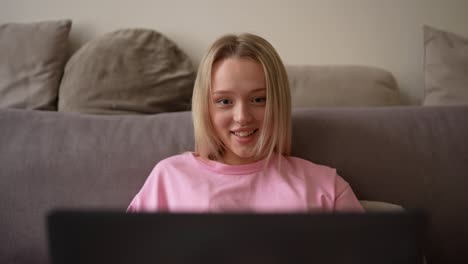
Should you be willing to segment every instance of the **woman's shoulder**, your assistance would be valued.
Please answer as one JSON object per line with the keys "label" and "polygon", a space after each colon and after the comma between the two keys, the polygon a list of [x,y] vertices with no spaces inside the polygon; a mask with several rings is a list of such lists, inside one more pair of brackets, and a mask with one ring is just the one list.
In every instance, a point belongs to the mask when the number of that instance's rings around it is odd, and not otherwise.
{"label": "woman's shoulder", "polygon": [[318,164],[306,159],[301,158],[292,156],[283,156],[283,157],[291,167],[296,169],[297,170],[304,170],[310,172],[316,172],[330,174],[336,174],[336,169],[328,166],[326,165]]}
{"label": "woman's shoulder", "polygon": [[167,157],[161,160],[156,164],[155,169],[174,168],[182,168],[186,166],[193,166],[193,165],[195,161],[192,153],[190,152],[185,152],[183,153]]}
{"label": "woman's shoulder", "polygon": [[329,199],[334,200],[336,196],[343,192],[348,187],[348,183],[339,176],[336,169],[325,165],[318,164],[308,160],[296,157],[285,157],[294,167],[291,171],[295,175],[303,179],[308,188],[309,191],[313,191],[319,193],[325,194]]}

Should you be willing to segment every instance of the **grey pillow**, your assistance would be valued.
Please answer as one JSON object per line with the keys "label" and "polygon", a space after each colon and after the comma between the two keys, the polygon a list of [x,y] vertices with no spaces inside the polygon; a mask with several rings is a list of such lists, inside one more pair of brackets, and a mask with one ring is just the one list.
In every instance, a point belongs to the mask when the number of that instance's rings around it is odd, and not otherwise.
{"label": "grey pillow", "polygon": [[195,72],[187,55],[170,40],[156,31],[145,29],[123,29],[104,35],[89,42],[76,52],[67,63],[59,92],[59,111],[99,114],[151,114],[166,112],[189,110],[195,76]]}
{"label": "grey pillow", "polygon": [[375,67],[352,65],[286,65],[291,89],[291,94],[293,107],[339,106],[344,107],[367,106],[392,106],[401,104],[399,88],[393,74],[385,70]]}
{"label": "grey pillow", "polygon": [[425,67],[425,95],[423,104],[426,105],[468,104],[468,39],[453,33],[426,26],[424,27]]}
{"label": "grey pillow", "polygon": [[0,108],[15,108],[49,110],[55,110],[57,107],[57,93],[67,56],[68,50],[68,38],[72,22],[69,20],[61,20],[57,21],[46,21],[34,23],[9,23],[0,25]]}

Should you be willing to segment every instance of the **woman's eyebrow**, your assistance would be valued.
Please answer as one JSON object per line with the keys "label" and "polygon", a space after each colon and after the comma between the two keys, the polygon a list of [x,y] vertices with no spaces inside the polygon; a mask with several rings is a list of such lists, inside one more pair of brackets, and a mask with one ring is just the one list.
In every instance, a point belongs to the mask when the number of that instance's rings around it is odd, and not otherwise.
{"label": "woman's eyebrow", "polygon": [[266,91],[266,88],[256,88],[258,89],[254,89],[252,92]]}
{"label": "woman's eyebrow", "polygon": [[[217,90],[212,92],[213,94],[222,93],[234,93],[234,91],[228,90],[224,90],[220,89],[222,90]],[[266,88],[257,88],[251,91],[250,92],[250,93],[259,92],[266,91]]]}
{"label": "woman's eyebrow", "polygon": [[218,90],[216,91],[211,92],[214,94],[227,94],[234,93],[232,91],[224,90]]}

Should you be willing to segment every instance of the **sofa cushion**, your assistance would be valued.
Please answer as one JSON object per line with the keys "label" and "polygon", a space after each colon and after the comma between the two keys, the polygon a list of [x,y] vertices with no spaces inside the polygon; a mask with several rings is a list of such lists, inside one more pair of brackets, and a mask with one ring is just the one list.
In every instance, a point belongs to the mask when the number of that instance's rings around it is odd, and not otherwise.
{"label": "sofa cushion", "polygon": [[59,93],[59,111],[102,114],[118,114],[133,113],[150,114],[175,111],[189,110],[195,75],[195,71],[187,55],[170,40],[158,32],[146,29],[123,29],[99,37],[87,43],[72,56],[66,66]]}
{"label": "sofa cushion", "polygon": [[291,89],[292,104],[294,107],[329,106],[389,106],[401,104],[400,97],[399,88],[392,73],[382,69],[374,67],[351,65],[308,65],[304,66],[296,65],[286,65]]}
{"label": "sofa cushion", "polygon": [[34,23],[9,23],[0,25],[0,108],[15,108],[49,110],[55,110],[57,107],[57,93],[68,51],[68,37],[71,26],[71,20],[59,20],[57,21],[46,21]]}
{"label": "sofa cushion", "polygon": [[396,204],[386,202],[378,201],[360,200],[360,202],[366,212],[389,212],[402,211],[405,209],[401,206]]}
{"label": "sofa cushion", "polygon": [[425,96],[423,104],[428,105],[468,104],[468,38],[449,32],[425,26],[424,30],[425,72]]}

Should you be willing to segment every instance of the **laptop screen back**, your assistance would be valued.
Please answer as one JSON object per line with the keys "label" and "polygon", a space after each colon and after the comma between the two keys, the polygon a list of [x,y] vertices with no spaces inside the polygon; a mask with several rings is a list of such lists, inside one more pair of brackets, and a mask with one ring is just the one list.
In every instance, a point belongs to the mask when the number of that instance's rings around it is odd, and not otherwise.
{"label": "laptop screen back", "polygon": [[114,263],[118,264],[139,263],[189,264],[194,263],[329,263],[333,264],[354,263],[392,263],[409,264],[422,263],[422,248],[426,227],[426,217],[419,213],[402,213],[356,214],[352,213],[326,214],[313,213],[305,214],[161,214],[154,213],[132,214],[113,212],[55,211],[48,216],[49,244],[52,264],[95,263]]}

